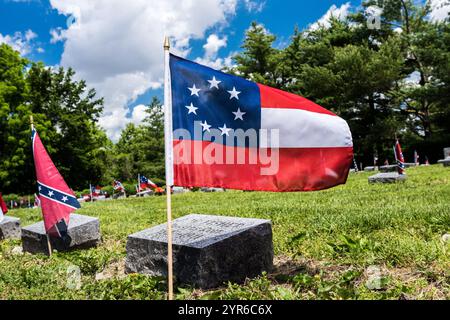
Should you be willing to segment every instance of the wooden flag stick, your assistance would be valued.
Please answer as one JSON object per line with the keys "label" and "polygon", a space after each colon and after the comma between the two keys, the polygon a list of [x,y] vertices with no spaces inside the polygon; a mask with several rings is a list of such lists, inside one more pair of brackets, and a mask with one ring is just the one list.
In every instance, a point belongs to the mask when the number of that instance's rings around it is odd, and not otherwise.
{"label": "wooden flag stick", "polygon": [[164,44],[164,59],[165,63],[164,80],[164,107],[165,119],[164,117],[165,125],[164,124],[165,132],[165,160],[166,182],[167,217],[167,242],[168,254],[167,258],[168,270],[168,299],[173,301],[173,263],[172,240],[172,219],[171,196],[171,190],[173,183],[173,171],[172,128],[172,106],[171,95],[170,72],[169,66],[170,58],[170,42],[168,37],[165,37]]}
{"label": "wooden flag stick", "polygon": [[[47,242],[48,246],[48,253],[51,258],[52,255],[52,248],[49,235],[46,231]],[[32,115],[30,115],[30,122],[31,130],[33,133],[34,129],[34,120]],[[42,207],[41,210],[42,212]]]}

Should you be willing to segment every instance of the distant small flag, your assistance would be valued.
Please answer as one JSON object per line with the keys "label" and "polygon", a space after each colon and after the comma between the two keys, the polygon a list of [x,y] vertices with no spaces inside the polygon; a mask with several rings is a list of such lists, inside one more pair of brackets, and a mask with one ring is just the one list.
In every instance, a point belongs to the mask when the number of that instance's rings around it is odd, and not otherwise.
{"label": "distant small flag", "polygon": [[119,191],[120,192],[124,191],[124,187],[120,181],[116,180],[115,180],[113,184],[113,187],[115,191]]}
{"label": "distant small flag", "polygon": [[427,156],[425,156],[425,165],[428,166],[430,165],[429,161]]}
{"label": "distant small flag", "polygon": [[374,155],[374,166],[377,166],[378,156]]}
{"label": "distant small flag", "polygon": [[93,196],[98,196],[102,194],[102,187],[100,186],[91,186],[91,191]]}
{"label": "distant small flag", "polygon": [[68,186],[52,161],[41,141],[37,131],[33,129],[32,136],[33,154],[40,200],[44,222],[45,229],[48,235],[62,238],[64,241],[69,238],[67,232],[71,213],[81,207],[73,192]]}
{"label": "distant small flag", "polygon": [[416,166],[419,166],[420,162],[419,161],[419,155],[415,149],[414,154],[414,162]]}
{"label": "distant small flag", "polygon": [[399,174],[404,174],[405,165],[404,164],[404,158],[400,144],[398,138],[394,147],[394,151],[395,157],[397,164],[397,170]]}
{"label": "distant small flag", "polygon": [[2,221],[4,217],[4,216],[8,211],[8,210],[7,206],[2,197],[2,195],[0,192],[0,221]]}
{"label": "distant small flag", "polygon": [[143,189],[152,188],[154,189],[158,187],[157,185],[147,178],[145,176],[141,175],[140,178],[140,188]]}

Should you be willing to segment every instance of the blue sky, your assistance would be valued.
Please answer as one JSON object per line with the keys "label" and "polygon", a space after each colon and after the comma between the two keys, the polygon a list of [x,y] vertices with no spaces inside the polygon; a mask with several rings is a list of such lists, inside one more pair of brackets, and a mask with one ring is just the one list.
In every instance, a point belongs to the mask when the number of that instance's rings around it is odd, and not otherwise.
{"label": "blue sky", "polygon": [[117,140],[121,130],[129,122],[139,123],[143,119],[145,107],[153,95],[162,96],[162,40],[165,33],[172,37],[173,51],[180,55],[217,68],[230,64],[232,55],[240,50],[245,31],[253,20],[262,23],[266,29],[278,37],[276,45],[282,47],[288,42],[296,25],[303,30],[319,20],[323,21],[332,13],[344,16],[361,5],[361,0],[322,0],[318,1],[304,0],[194,0],[0,0],[0,43],[6,42],[32,61],[42,61],[49,66],[73,67],[79,77],[85,79],[100,95],[105,97],[105,110],[100,122],[112,139]]}

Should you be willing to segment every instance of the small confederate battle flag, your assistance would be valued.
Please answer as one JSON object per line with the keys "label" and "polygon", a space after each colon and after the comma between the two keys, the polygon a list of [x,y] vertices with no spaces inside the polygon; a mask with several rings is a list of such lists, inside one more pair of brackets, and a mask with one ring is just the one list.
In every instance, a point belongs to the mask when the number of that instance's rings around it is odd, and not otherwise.
{"label": "small confederate battle flag", "polygon": [[37,179],[39,199],[41,205],[45,228],[46,232],[51,236],[56,237],[67,238],[67,230],[69,223],[69,218],[71,213],[80,207],[80,205],[71,189],[69,188],[52,161],[41,141],[37,132],[33,129],[32,136],[33,154]]}
{"label": "small confederate battle flag", "polygon": [[404,164],[404,158],[400,144],[398,139],[397,138],[396,143],[394,149],[395,158],[397,163],[397,169],[399,174],[404,174],[405,165]]}

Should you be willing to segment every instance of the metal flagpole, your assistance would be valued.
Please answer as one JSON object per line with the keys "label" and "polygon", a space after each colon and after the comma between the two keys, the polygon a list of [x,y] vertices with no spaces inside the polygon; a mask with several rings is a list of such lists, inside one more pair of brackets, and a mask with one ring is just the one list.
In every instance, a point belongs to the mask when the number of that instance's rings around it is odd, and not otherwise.
{"label": "metal flagpole", "polygon": [[172,225],[171,190],[173,183],[173,155],[172,122],[172,108],[170,76],[170,42],[168,37],[165,37],[164,44],[164,59],[165,63],[164,80],[164,115],[165,127],[165,161],[166,183],[167,216],[167,229],[168,251],[167,263],[168,265],[168,299],[173,301],[173,264],[172,241]]}
{"label": "metal flagpole", "polygon": [[[47,231],[46,233],[48,248],[49,257],[50,256],[52,256],[52,248],[49,235]],[[30,122],[31,130],[33,133],[34,129],[34,120],[32,115],[30,115]],[[42,208],[41,206],[41,210],[42,212]],[[33,156],[34,158],[34,155]],[[42,213],[43,215],[43,212]]]}

